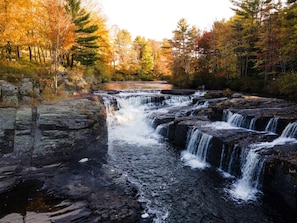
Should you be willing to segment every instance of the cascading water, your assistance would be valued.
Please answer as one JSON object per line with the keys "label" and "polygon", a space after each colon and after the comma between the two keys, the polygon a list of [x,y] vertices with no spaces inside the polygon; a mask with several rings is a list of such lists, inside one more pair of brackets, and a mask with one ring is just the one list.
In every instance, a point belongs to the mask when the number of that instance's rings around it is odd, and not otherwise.
{"label": "cascading water", "polygon": [[270,142],[268,142],[258,143],[259,147],[266,148],[264,149],[275,147],[273,146],[279,145],[283,145],[287,143],[297,143],[297,122],[292,122],[294,123],[289,123],[283,131],[281,135],[277,138]]}
{"label": "cascading water", "polygon": [[264,163],[264,161],[257,152],[259,150],[258,146],[254,145],[248,151],[246,158],[241,167],[242,175],[242,177],[238,180],[235,183],[230,191],[234,198],[245,201],[250,200],[255,200],[257,199],[257,195],[261,193],[260,189],[260,184],[261,174],[263,169]]}
{"label": "cascading water", "polygon": [[257,118],[255,117],[253,118],[252,118],[249,125],[249,129],[254,130],[255,128],[255,124],[257,120]]}
{"label": "cascading water", "polygon": [[227,112],[226,122],[231,125],[237,127],[243,127],[245,121],[245,117],[240,114],[236,113],[233,113],[230,111]]}
{"label": "cascading water", "polygon": [[[168,206],[159,203],[159,201],[154,199],[154,195],[157,195],[157,191],[153,196],[152,193],[160,186],[158,178],[160,177],[159,173],[162,167],[159,162],[170,163],[170,159],[166,161],[159,161],[158,159],[164,157],[159,155],[159,150],[163,151],[165,146],[159,142],[159,136],[154,133],[154,129],[150,126],[150,122],[147,118],[149,111],[153,106],[157,107],[159,103],[151,103],[150,98],[155,97],[155,92],[146,92],[143,94],[128,92],[123,92],[118,95],[109,96],[104,99],[105,101],[116,100],[119,108],[119,110],[108,115],[109,149],[110,162],[126,174],[131,182],[132,182],[139,188],[139,201],[143,202],[147,205],[147,209],[143,215],[146,216],[156,216],[156,222],[167,219],[166,218],[168,211]],[[171,176],[169,175],[162,184],[165,189],[167,187],[167,183],[171,181]],[[167,157],[171,157],[169,153]],[[104,103],[108,105],[110,103]]]}
{"label": "cascading water", "polygon": [[282,145],[286,143],[297,143],[297,122],[289,123],[283,131],[281,135],[277,138],[271,142],[256,143],[251,145],[248,149],[248,153],[241,167],[242,177],[236,181],[231,190],[231,194],[236,198],[242,200],[257,200],[257,194],[261,193],[260,188],[261,190],[261,175],[265,161],[259,154],[260,151],[268,149],[273,147],[277,145]]}
{"label": "cascading water", "polygon": [[186,150],[182,152],[182,161],[186,163],[185,164],[190,166],[193,168],[204,168],[208,166],[209,166],[206,161],[207,156],[207,152],[211,145],[210,144],[212,137],[212,136],[202,132],[198,129],[192,128],[193,129],[189,130],[187,142],[187,146]]}
{"label": "cascading water", "polygon": [[217,122],[215,127],[219,129],[226,129],[231,127],[240,128],[245,128],[251,130],[255,130],[255,126],[258,118],[256,117],[246,117],[238,113],[235,113],[228,110],[224,110],[223,121],[226,123],[218,122]]}
{"label": "cascading water", "polygon": [[[124,92],[114,95],[103,95],[108,114],[109,147],[108,152],[109,158],[108,165],[113,166],[123,172],[128,179],[137,186],[139,193],[139,201],[144,203],[143,217],[149,217],[155,223],[204,222],[261,222],[271,223],[273,222],[261,205],[251,205],[247,203],[238,204],[230,199],[229,193],[223,193],[226,186],[226,178],[212,168],[208,168],[207,157],[212,148],[213,137],[195,128],[189,129],[186,150],[180,154],[170,145],[165,142],[157,132],[173,123],[167,123],[155,130],[151,127],[154,112],[165,114],[173,108],[184,106],[190,108],[183,113],[190,115],[193,108],[191,96],[182,96],[162,95],[157,91]],[[264,163],[258,152],[265,146],[261,145],[255,145],[243,150],[236,146],[227,153],[227,148],[222,148],[220,168],[232,175],[237,166],[241,166],[242,176],[233,186],[231,194],[239,199],[253,199],[255,194],[259,193],[261,173]],[[296,127],[293,123],[283,136],[293,137]],[[242,123],[242,118],[237,115],[235,123]],[[186,168],[189,164],[193,168]],[[184,115],[180,112],[179,117]],[[199,103],[203,106],[207,104]]]}
{"label": "cascading water", "polygon": [[230,177],[228,176],[232,175],[230,176],[235,176],[239,174],[237,174],[238,168],[241,164],[241,160],[243,159],[244,154],[242,154],[242,151],[238,145],[234,145],[231,151],[231,152],[226,150],[224,144],[223,146],[221,156],[219,169],[224,172],[224,176]]}
{"label": "cascading water", "polygon": [[[125,173],[131,182],[133,182],[139,188],[139,201],[145,203],[147,208],[144,211],[143,217],[149,216],[154,219],[154,222],[165,222],[172,208],[171,205],[176,203],[175,198],[170,202],[166,201],[173,198],[167,198],[167,190],[170,190],[170,185],[176,184],[175,174],[172,172],[177,168],[182,168],[182,163],[176,164],[178,160],[174,150],[168,149],[168,145],[163,141],[157,133],[152,127],[150,117],[152,112],[157,111],[161,113],[165,113],[171,108],[178,106],[186,106],[192,103],[192,98],[189,96],[181,96],[161,95],[156,92],[149,92],[122,92],[117,95],[105,95],[104,98],[106,106],[112,106],[116,103],[116,109],[107,108],[107,111],[111,111],[108,116],[109,150],[110,162]],[[163,98],[162,100],[149,99],[158,97]]]}
{"label": "cascading water", "polygon": [[225,129],[244,128],[254,130],[257,119],[257,117],[249,118],[248,116],[248,118],[238,113],[235,113],[228,110],[224,110],[223,119],[223,121],[218,121],[207,125],[216,129]]}
{"label": "cascading water", "polygon": [[266,128],[265,126],[265,131],[268,132],[276,133],[278,122],[279,118],[278,117],[274,117],[272,118],[271,118],[267,124]]}
{"label": "cascading water", "polygon": [[283,138],[297,138],[297,122],[293,122],[295,123],[289,123],[282,133],[280,137]]}

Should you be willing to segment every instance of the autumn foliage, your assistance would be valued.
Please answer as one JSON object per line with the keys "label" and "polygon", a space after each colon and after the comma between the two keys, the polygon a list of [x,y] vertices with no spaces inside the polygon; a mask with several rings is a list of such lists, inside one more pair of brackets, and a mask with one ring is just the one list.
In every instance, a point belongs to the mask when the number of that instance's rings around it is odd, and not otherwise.
{"label": "autumn foliage", "polygon": [[291,0],[286,2],[275,0],[230,0],[233,4],[234,16],[228,20],[215,21],[209,30],[201,30],[197,27],[189,25],[186,19],[182,18],[177,22],[177,26],[172,33],[172,38],[161,41],[157,41],[138,36],[134,40],[128,30],[121,29],[115,25],[108,28],[106,24],[105,17],[91,6],[92,0],[1,0],[0,5],[0,58],[2,67],[18,62],[23,65],[25,61],[45,69],[35,74],[36,79],[46,82],[55,91],[59,86],[59,73],[68,73],[70,79],[75,80],[83,76],[90,75],[99,83],[112,80],[150,80],[165,79],[179,87],[219,89],[229,88],[234,90],[277,94],[282,95],[297,95],[297,59],[296,55],[297,49],[297,1]]}
{"label": "autumn foliage", "polygon": [[296,77],[297,69],[297,59],[296,55],[297,49],[296,27],[297,15],[297,1],[287,1],[284,5],[283,1],[263,0],[252,1],[246,0],[230,0],[233,4],[234,16],[228,20],[215,21],[210,30],[206,31],[197,30],[189,25],[185,19],[178,21],[171,43],[174,55],[173,77],[172,81],[177,85],[184,87],[189,87],[198,88],[203,86],[209,89],[219,89],[228,88],[239,91],[265,93],[271,93],[275,95],[286,95],[292,98],[297,95],[297,81]]}

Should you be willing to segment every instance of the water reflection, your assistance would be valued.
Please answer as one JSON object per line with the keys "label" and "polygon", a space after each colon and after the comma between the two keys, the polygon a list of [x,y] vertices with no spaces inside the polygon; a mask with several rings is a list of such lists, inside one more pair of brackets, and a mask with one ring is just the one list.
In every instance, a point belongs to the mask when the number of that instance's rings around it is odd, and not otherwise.
{"label": "water reflection", "polygon": [[113,82],[105,83],[100,85],[100,90],[169,90],[173,89],[173,86],[165,81],[124,81],[122,82]]}

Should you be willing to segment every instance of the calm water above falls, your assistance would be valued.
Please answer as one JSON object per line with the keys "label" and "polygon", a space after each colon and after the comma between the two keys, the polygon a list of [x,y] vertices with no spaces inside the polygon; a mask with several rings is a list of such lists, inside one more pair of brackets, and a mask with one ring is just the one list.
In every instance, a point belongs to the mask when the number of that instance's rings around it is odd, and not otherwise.
{"label": "calm water above falls", "polygon": [[143,218],[149,216],[155,222],[166,222],[170,223],[191,222],[248,222],[288,222],[283,216],[260,201],[237,202],[226,190],[234,183],[234,179],[230,178],[224,178],[221,173],[213,168],[204,167],[202,168],[193,168],[183,161],[184,154],[169,145],[151,126],[151,121],[147,118],[151,112],[158,110],[165,113],[170,106],[175,106],[181,103],[184,105],[191,101],[191,97],[178,98],[178,104],[175,98],[169,98],[161,105],[156,105],[147,101],[147,97],[159,94],[155,91],[147,92],[123,92],[117,95],[106,95],[105,98],[106,105],[113,98],[117,100],[119,110],[115,111],[110,108],[108,117],[109,129],[109,162],[125,173],[129,179],[139,188],[139,200],[145,203],[146,207],[143,214]]}

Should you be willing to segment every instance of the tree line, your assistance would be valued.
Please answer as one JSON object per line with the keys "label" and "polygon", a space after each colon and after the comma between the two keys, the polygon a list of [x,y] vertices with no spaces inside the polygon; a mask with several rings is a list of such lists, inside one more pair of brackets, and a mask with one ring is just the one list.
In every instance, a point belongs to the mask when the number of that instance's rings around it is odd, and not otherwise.
{"label": "tree line", "polygon": [[99,60],[102,65],[110,63],[110,55],[111,55],[108,30],[105,23],[105,19],[97,13],[86,10],[81,4],[81,0],[16,0],[14,1],[4,0],[0,2],[0,57],[2,61],[15,62],[26,60],[46,68],[46,71],[39,77],[40,81],[44,82],[55,91],[58,89],[58,74],[62,67],[71,69],[76,66],[94,66]]}
{"label": "tree line", "polygon": [[297,4],[295,0],[290,0],[285,3],[279,0],[275,1],[271,0],[231,0],[235,14],[231,19],[214,22],[210,31],[201,31],[195,27],[190,26],[185,19],[181,19],[178,24],[171,42],[174,57],[173,72],[173,79],[178,85],[196,87],[203,85],[209,88],[215,89],[230,88],[235,90],[266,93],[270,93],[282,95],[297,95],[297,59],[296,55],[297,49]]}
{"label": "tree line", "polygon": [[61,70],[71,70],[84,69],[84,73],[91,74],[100,82],[115,80],[147,80],[166,79],[180,87],[219,89],[229,88],[235,90],[278,94],[283,95],[297,95],[297,59],[296,55],[297,47],[297,0],[290,0],[284,2],[280,0],[229,0],[233,3],[234,16],[227,20],[215,21],[209,31],[203,31],[187,23],[186,19],[182,18],[177,22],[177,26],[173,31],[173,38],[157,41],[138,36],[133,40],[128,30],[121,29],[115,25],[108,29],[104,16],[87,5],[93,4],[91,0],[2,0],[0,4],[0,60],[8,62],[26,60],[46,68],[46,73],[38,77],[54,90],[58,88],[58,75]]}

